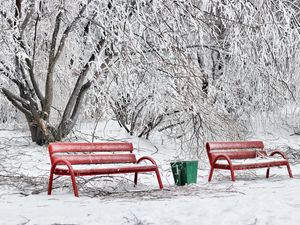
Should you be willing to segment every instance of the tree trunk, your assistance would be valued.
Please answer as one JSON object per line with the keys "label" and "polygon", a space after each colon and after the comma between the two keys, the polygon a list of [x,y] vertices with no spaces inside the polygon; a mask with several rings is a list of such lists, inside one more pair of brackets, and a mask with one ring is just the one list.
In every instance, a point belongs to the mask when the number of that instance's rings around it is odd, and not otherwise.
{"label": "tree trunk", "polygon": [[28,117],[26,117],[27,123],[31,134],[31,138],[33,142],[38,143],[36,144],[41,145],[45,144],[46,140],[45,136],[44,136],[42,131],[39,127],[37,122],[32,118]]}

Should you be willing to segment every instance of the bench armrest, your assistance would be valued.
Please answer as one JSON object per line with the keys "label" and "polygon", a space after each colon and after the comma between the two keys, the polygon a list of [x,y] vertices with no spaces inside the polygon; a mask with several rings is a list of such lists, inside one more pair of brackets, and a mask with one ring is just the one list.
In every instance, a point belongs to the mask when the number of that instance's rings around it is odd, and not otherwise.
{"label": "bench armrest", "polygon": [[57,165],[66,165],[68,168],[71,175],[74,176],[74,171],[71,163],[65,159],[60,159],[62,158],[58,159],[57,159],[53,161],[53,164],[51,168],[51,170],[53,173]]}
{"label": "bench armrest", "polygon": [[273,156],[277,154],[278,155],[282,156],[284,159],[288,160],[288,159],[285,153],[279,150],[275,150],[271,152],[269,156]]}
{"label": "bench armrest", "polygon": [[228,163],[231,169],[232,165],[232,163],[230,158],[229,157],[229,156],[221,154],[221,155],[216,156],[213,161],[212,166],[213,168],[215,164],[216,164],[217,160],[221,159],[225,159]]}
{"label": "bench armrest", "polygon": [[140,158],[137,160],[137,163],[141,163],[140,162],[145,160],[149,161],[153,164],[157,166],[157,165],[153,158],[152,158],[148,156],[144,156]]}
{"label": "bench armrest", "polygon": [[53,166],[57,166],[58,164],[61,165],[65,165],[73,167],[72,166],[72,165],[69,161],[65,159],[59,158],[60,159],[55,159],[53,162]]}

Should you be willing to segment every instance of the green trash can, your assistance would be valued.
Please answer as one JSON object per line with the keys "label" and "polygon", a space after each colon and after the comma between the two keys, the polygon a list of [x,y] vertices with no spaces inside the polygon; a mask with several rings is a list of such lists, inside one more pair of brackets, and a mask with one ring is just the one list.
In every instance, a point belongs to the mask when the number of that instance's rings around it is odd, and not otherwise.
{"label": "green trash can", "polygon": [[181,161],[171,162],[171,167],[174,179],[175,184],[181,186],[192,183],[197,183],[197,177],[198,165],[198,161],[196,160],[192,160],[190,161]]}

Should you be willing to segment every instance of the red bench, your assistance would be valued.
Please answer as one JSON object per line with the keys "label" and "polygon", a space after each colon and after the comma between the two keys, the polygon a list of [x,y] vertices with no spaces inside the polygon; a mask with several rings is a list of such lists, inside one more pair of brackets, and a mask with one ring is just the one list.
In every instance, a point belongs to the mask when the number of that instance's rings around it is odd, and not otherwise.
{"label": "red bench", "polygon": [[[160,189],[164,188],[163,187],[157,164],[152,158],[145,156],[137,160],[135,154],[132,153],[133,149],[132,143],[64,143],[50,143],[48,147],[51,163],[51,167],[48,188],[48,195],[51,195],[53,178],[53,175],[66,176],[70,176],[75,196],[78,197],[78,189],[76,184],[75,177],[80,176],[85,176],[109,174],[130,173],[134,173],[134,185],[137,184],[138,173],[143,172],[155,172],[156,174]],[[152,164],[139,164],[143,161],[148,161]],[[84,168],[91,165],[96,165],[96,168]],[[75,168],[80,166],[78,165],[84,165],[83,168]],[[98,164],[105,164],[100,166]],[[113,164],[109,166],[107,164]]]}
{"label": "red bench", "polygon": [[283,152],[277,150],[272,152],[268,155],[264,149],[264,145],[262,141],[239,141],[235,142],[206,142],[206,148],[211,168],[209,176],[208,181],[211,181],[214,169],[219,169],[230,170],[231,174],[232,181],[236,181],[235,180],[234,170],[240,170],[262,168],[267,168],[266,177],[267,178],[269,177],[270,167],[286,166],[290,177],[292,178],[292,172],[287,158]]}

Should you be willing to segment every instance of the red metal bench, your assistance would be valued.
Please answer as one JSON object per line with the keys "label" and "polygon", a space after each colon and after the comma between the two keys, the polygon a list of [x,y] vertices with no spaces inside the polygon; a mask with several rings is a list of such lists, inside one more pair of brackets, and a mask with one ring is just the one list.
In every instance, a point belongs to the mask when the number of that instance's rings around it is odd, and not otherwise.
{"label": "red metal bench", "polygon": [[[266,177],[267,178],[269,177],[270,167],[281,166],[287,166],[288,174],[292,179],[292,172],[287,158],[283,152],[276,150],[267,155],[267,153],[264,149],[264,145],[262,141],[238,141],[234,142],[206,142],[206,148],[209,160],[211,167],[209,176],[208,181],[211,181],[214,169],[219,169],[230,170],[231,174],[232,181],[236,181],[235,180],[234,170],[240,170],[262,168],[267,168]],[[280,157],[274,156],[279,155]]]}
{"label": "red metal bench", "polygon": [[[138,173],[143,172],[155,172],[156,174],[160,189],[164,188],[163,187],[157,164],[151,157],[144,156],[137,160],[135,154],[132,153],[133,149],[132,143],[64,143],[61,142],[57,143],[50,143],[48,147],[51,163],[51,167],[48,188],[48,195],[51,195],[53,178],[53,175],[66,176],[70,176],[75,196],[78,197],[78,189],[76,184],[75,177],[82,176],[127,173],[134,173],[134,185],[137,184]],[[81,165],[87,166],[97,164],[96,168],[75,168]],[[152,164],[140,164],[140,162],[147,160]],[[99,166],[99,164],[105,164],[104,168],[103,165]],[[109,166],[107,164],[114,164]]]}

